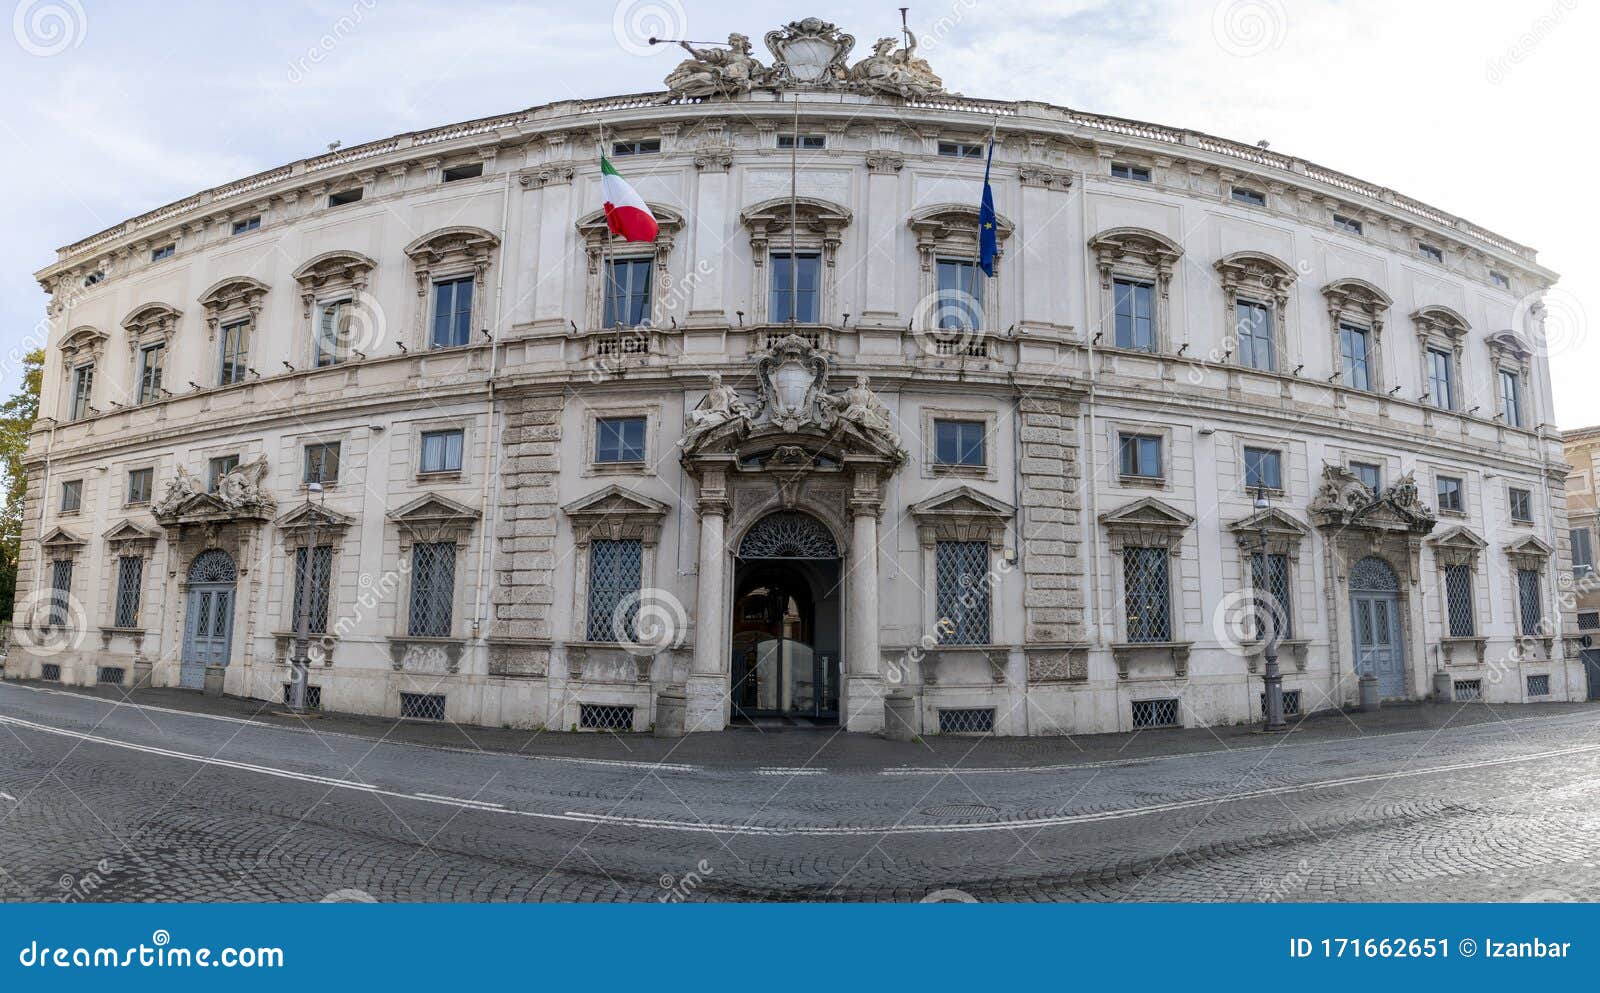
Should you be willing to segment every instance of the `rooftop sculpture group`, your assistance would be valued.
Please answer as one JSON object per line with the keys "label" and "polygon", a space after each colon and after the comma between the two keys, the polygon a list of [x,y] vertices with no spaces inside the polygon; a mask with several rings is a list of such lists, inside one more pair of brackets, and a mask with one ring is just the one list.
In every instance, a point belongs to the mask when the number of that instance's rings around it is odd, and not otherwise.
{"label": "rooftop sculpture group", "polygon": [[878,39],[870,55],[851,66],[846,64],[856,38],[840,31],[833,23],[807,17],[766,34],[764,40],[775,61],[767,67],[755,58],[749,37],[739,33],[730,34],[726,47],[702,46],[686,41],[676,42],[692,56],[679,64],[664,80],[673,98],[734,97],[758,88],[777,89],[792,86],[832,88],[871,94],[887,94],[909,99],[944,93],[943,84],[925,60],[916,55],[916,37],[907,29],[904,42],[891,36]]}

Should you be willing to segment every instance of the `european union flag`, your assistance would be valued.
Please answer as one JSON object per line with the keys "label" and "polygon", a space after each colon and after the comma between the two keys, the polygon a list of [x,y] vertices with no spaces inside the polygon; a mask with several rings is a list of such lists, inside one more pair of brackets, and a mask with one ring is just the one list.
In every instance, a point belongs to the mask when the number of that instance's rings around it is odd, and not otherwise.
{"label": "european union flag", "polygon": [[986,164],[979,218],[979,265],[987,277],[994,277],[994,263],[998,253],[997,220],[992,191],[989,179],[994,145],[994,141],[991,136]]}

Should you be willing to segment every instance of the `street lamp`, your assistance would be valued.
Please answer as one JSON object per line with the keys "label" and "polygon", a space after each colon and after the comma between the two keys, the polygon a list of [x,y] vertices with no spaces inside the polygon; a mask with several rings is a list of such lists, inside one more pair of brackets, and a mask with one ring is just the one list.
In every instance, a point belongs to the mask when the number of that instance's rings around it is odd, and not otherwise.
{"label": "street lamp", "polygon": [[1265,512],[1271,507],[1263,484],[1258,483],[1253,505],[1257,514],[1258,546],[1261,558],[1260,583],[1256,583],[1253,567],[1252,574],[1258,617],[1265,615],[1264,677],[1265,701],[1264,712],[1266,732],[1279,732],[1288,730],[1283,713],[1282,677],[1278,662],[1279,630],[1278,611],[1269,606],[1270,588],[1263,590],[1261,585],[1270,585],[1270,561],[1268,557],[1268,535]]}
{"label": "street lamp", "polygon": [[288,708],[294,716],[304,716],[307,710],[307,689],[309,674],[309,648],[311,601],[314,594],[315,571],[314,567],[317,543],[318,510],[311,507],[311,493],[319,494],[325,503],[325,496],[321,482],[312,481],[307,484],[307,543],[299,569],[298,595],[296,599],[295,647],[291,662],[291,681]]}

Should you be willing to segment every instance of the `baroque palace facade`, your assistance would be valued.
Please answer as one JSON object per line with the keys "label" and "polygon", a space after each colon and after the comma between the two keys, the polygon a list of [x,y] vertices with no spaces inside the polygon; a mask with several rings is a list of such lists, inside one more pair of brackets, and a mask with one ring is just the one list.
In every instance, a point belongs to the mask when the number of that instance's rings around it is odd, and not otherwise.
{"label": "baroque palace facade", "polygon": [[[41,416],[33,436],[11,677],[206,687],[257,699],[281,699],[301,615],[312,634],[312,699],[329,710],[524,727],[715,729],[749,716],[881,730],[887,708],[925,733],[1053,734],[1259,719],[1265,615],[1277,622],[1291,713],[1354,704],[1364,677],[1386,699],[1581,700],[1587,690],[1560,600],[1570,568],[1560,437],[1554,432],[1538,299],[1555,278],[1528,248],[1405,196],[1287,155],[1178,128],[948,93],[908,40],[881,39],[863,59],[837,26],[808,18],[768,33],[761,58],[745,38],[689,52],[661,93],[565,102],[332,151],[189,197],[67,246],[37,277],[52,298]],[[608,243],[599,194],[601,147],[651,206],[661,229],[653,244]],[[989,135],[1000,254],[993,279],[973,270]]]}

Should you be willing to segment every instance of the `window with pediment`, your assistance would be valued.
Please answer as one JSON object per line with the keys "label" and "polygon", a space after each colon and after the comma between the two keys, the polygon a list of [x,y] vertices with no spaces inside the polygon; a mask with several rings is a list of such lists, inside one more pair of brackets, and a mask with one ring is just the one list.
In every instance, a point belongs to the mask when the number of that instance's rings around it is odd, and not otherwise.
{"label": "window with pediment", "polygon": [[1123,646],[1157,645],[1168,646],[1184,641],[1181,567],[1183,538],[1195,520],[1191,516],[1149,496],[1102,515],[1099,521],[1107,534],[1109,551],[1121,567],[1113,572],[1116,602],[1122,606],[1117,612],[1117,642]]}
{"label": "window with pediment", "polygon": [[[829,201],[807,197],[792,198],[784,197],[764,201],[742,211],[739,219],[749,234],[754,270],[750,297],[754,316],[761,323],[786,323],[792,316],[796,323],[831,324],[838,318],[835,278],[836,254],[853,216],[849,209]],[[812,286],[803,285],[803,277],[810,273]],[[782,282],[783,293],[774,293],[774,286]]]}
{"label": "window with pediment", "polygon": [[1382,366],[1382,339],[1385,317],[1393,301],[1381,289],[1363,280],[1351,278],[1333,281],[1322,288],[1331,324],[1332,381],[1354,390],[1381,392],[1386,386]]}
{"label": "window with pediment", "polygon": [[500,239],[482,228],[459,226],[438,230],[415,240],[404,249],[410,259],[417,297],[413,325],[420,330],[420,339],[415,342],[418,347],[435,349],[466,346],[481,341],[479,334],[486,327],[486,295],[487,275],[497,256]]}
{"label": "window with pediment", "polygon": [[930,592],[923,619],[942,646],[981,646],[1001,641],[993,605],[1000,597],[997,587],[1003,580],[997,565],[1004,550],[1007,527],[1015,518],[1015,507],[965,485],[912,505],[908,510],[916,523],[924,561],[922,589]]}
{"label": "window with pediment", "polygon": [[204,308],[216,384],[221,387],[245,381],[251,359],[250,344],[256,338],[264,299],[269,289],[264,283],[249,277],[233,277],[213,285],[199,300]]}
{"label": "window with pediment", "polygon": [[297,268],[293,275],[299,287],[302,308],[301,333],[308,364],[315,369],[354,359],[366,358],[367,350],[385,346],[377,306],[369,291],[369,281],[375,266],[374,261],[361,253],[345,250],[322,253]]}
{"label": "window with pediment", "polygon": [[1524,339],[1509,330],[1489,336],[1488,342],[1494,379],[1493,384],[1497,420],[1506,426],[1526,430],[1532,427],[1535,415],[1530,406],[1532,367],[1532,350]]}
{"label": "window with pediment", "polygon": [[428,493],[387,515],[398,533],[400,555],[406,563],[402,601],[408,608],[398,616],[402,636],[439,639],[460,637],[465,595],[456,578],[465,574],[464,559],[473,533],[479,523],[481,512],[434,493]]}
{"label": "window with pediment", "polygon": [[585,297],[585,327],[592,329],[620,330],[647,327],[665,323],[672,286],[670,268],[675,241],[684,224],[683,215],[676,210],[654,203],[648,205],[658,224],[657,237],[651,242],[627,242],[611,237],[603,211],[594,211],[576,224],[587,258],[587,277]]}
{"label": "window with pediment", "polygon": [[1290,266],[1269,255],[1253,252],[1238,252],[1215,262],[1224,292],[1225,327],[1229,328],[1227,349],[1239,366],[1262,371],[1278,371],[1286,360],[1289,337],[1287,325],[1289,292],[1297,274]]}
{"label": "window with pediment", "polygon": [[1465,526],[1451,527],[1428,540],[1438,574],[1439,607],[1445,640],[1471,641],[1475,645],[1480,658],[1485,642],[1479,633],[1478,618],[1484,614],[1478,602],[1478,594],[1482,552],[1488,543]]}
{"label": "window with pediment", "polygon": [[66,420],[77,420],[95,413],[93,406],[95,370],[103,355],[107,334],[93,327],[80,326],[69,333],[57,346],[62,359],[62,367],[64,371],[63,394],[59,409],[64,412]]}
{"label": "window with pediment", "polygon": [[1100,277],[1100,328],[1104,343],[1110,347],[1161,354],[1170,352],[1173,335],[1170,305],[1170,287],[1174,266],[1184,251],[1175,241],[1155,231],[1140,228],[1122,227],[1105,230],[1094,236],[1089,243]]}
{"label": "window with pediment", "polygon": [[579,641],[609,643],[633,641],[637,633],[634,626],[642,589],[651,585],[655,569],[656,549],[667,506],[614,484],[562,508],[572,528],[576,568],[572,636]]}
{"label": "window with pediment", "polygon": [[1014,223],[1002,216],[996,215],[997,252],[992,280],[978,266],[980,213],[976,205],[947,203],[919,209],[908,221],[915,238],[919,261],[918,300],[931,301],[933,306],[920,308],[916,318],[925,322],[922,331],[981,331],[1000,327],[999,292],[991,292],[994,279],[1000,279],[1006,244],[1014,230]]}
{"label": "window with pediment", "polygon": [[1462,358],[1470,327],[1464,317],[1448,307],[1428,306],[1411,313],[1421,349],[1424,376],[1422,397],[1424,402],[1439,409],[1454,411],[1460,409],[1462,401],[1461,385],[1464,381],[1462,370]]}

